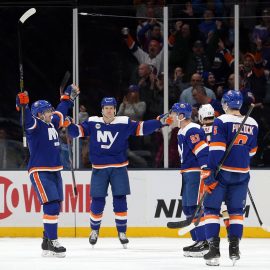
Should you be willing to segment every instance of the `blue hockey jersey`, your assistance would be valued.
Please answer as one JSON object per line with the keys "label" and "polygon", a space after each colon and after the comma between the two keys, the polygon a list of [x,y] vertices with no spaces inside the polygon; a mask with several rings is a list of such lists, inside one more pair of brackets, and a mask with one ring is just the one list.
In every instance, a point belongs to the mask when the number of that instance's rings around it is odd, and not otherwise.
{"label": "blue hockey jersey", "polygon": [[178,134],[178,150],[180,155],[181,165],[181,172],[200,171],[202,167],[206,167],[207,162],[208,150],[208,145],[206,142],[206,137],[203,129],[198,124],[194,123],[190,123],[182,129],[179,129]]}
{"label": "blue hockey jersey", "polygon": [[[257,144],[258,124],[253,118],[249,117],[248,118],[236,140],[232,148],[221,169],[223,170],[242,173],[246,173],[249,172],[250,158],[256,154],[257,148]],[[240,126],[244,116],[239,116],[227,114],[224,114],[215,119],[213,126],[213,131],[210,144],[209,151],[208,165],[211,169],[216,170],[218,165],[221,160],[228,145],[229,145]]]}
{"label": "blue hockey jersey", "polygon": [[112,122],[108,124],[104,122],[103,117],[93,116],[79,125],[71,124],[68,128],[69,134],[73,137],[81,137],[90,136],[89,149],[89,158],[92,164],[92,167],[98,169],[112,167],[123,167],[128,165],[127,155],[128,139],[130,135],[138,136],[147,135],[153,132],[157,129],[161,128],[161,123],[157,120],[150,120],[141,122],[133,121],[128,117],[124,116],[117,116]]}
{"label": "blue hockey jersey", "polygon": [[63,169],[62,163],[60,157],[60,145],[58,137],[58,129],[63,126],[64,120],[67,114],[69,108],[73,106],[73,103],[70,101],[62,101],[58,106],[52,117],[52,122],[48,124],[40,119],[33,116],[29,108],[27,106],[25,109],[25,124],[26,136],[30,154],[30,157],[28,165],[28,170],[30,174],[36,171],[58,171]]}

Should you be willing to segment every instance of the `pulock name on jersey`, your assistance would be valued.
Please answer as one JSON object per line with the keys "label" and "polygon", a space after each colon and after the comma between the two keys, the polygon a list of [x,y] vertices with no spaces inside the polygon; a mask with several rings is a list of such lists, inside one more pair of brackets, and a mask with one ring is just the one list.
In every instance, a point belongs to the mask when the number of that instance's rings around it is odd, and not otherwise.
{"label": "pulock name on jersey", "polygon": [[[254,126],[244,125],[241,130],[240,133],[244,133],[246,134],[253,135],[253,132]],[[237,132],[239,130],[240,126],[240,124],[233,124],[232,128],[232,132]]]}

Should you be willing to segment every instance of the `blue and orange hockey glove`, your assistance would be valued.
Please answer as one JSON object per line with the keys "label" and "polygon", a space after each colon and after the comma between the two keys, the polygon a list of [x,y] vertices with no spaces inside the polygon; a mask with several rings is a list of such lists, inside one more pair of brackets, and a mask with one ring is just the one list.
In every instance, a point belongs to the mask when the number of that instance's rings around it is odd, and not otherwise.
{"label": "blue and orange hockey glove", "polygon": [[16,110],[19,111],[20,111],[21,108],[24,107],[29,104],[29,97],[27,92],[25,91],[23,92],[22,92],[18,94],[17,93],[16,100]]}
{"label": "blue and orange hockey glove", "polygon": [[156,119],[160,121],[162,125],[163,126],[167,126],[172,124],[173,122],[173,118],[168,114],[170,113],[164,113],[166,114],[159,115]]}
{"label": "blue and orange hockey glove", "polygon": [[201,172],[201,178],[204,182],[204,191],[210,194],[211,194],[214,189],[215,189],[218,184],[218,182],[214,177],[214,171],[209,168],[203,168]]}
{"label": "blue and orange hockey glove", "polygon": [[67,86],[63,94],[60,99],[63,100],[69,100],[74,101],[79,94],[80,92],[79,88],[76,85],[72,84],[68,86]]}
{"label": "blue and orange hockey glove", "polygon": [[63,126],[63,127],[67,128],[72,122],[73,124],[73,119],[71,117],[67,116],[66,117],[64,121]]}

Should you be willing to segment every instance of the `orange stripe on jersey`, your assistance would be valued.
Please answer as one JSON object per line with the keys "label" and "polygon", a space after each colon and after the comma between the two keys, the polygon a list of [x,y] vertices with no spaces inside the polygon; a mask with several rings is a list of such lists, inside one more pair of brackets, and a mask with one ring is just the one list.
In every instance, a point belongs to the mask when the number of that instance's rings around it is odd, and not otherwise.
{"label": "orange stripe on jersey", "polygon": [[201,171],[201,168],[199,167],[194,167],[192,168],[191,168],[180,170],[180,173],[188,172],[197,171]]}
{"label": "orange stripe on jersey", "polygon": [[205,220],[210,219],[215,219],[219,220],[219,216],[217,215],[206,215],[204,216]]}
{"label": "orange stripe on jersey", "polygon": [[83,137],[85,136],[83,128],[81,125],[77,125],[79,129],[80,136]]}
{"label": "orange stripe on jersey", "polygon": [[44,188],[40,179],[39,176],[38,172],[34,172],[33,177],[37,187],[38,191],[43,203],[49,202],[48,201],[47,196],[45,192]]}
{"label": "orange stripe on jersey", "polygon": [[51,216],[53,215],[48,215],[44,214],[43,217],[43,219],[52,220],[57,220],[58,218],[58,216],[57,215]]}
{"label": "orange stripe on jersey", "polygon": [[209,146],[211,147],[212,146],[218,146],[225,147],[226,149],[226,144],[222,142],[210,142]]}
{"label": "orange stripe on jersey", "polygon": [[251,149],[249,153],[256,153],[258,147],[254,147],[256,148]]}
{"label": "orange stripe on jersey", "polygon": [[142,135],[141,132],[141,128],[142,122],[140,121],[137,127],[136,132],[136,136],[138,136]]}
{"label": "orange stripe on jersey", "polygon": [[29,173],[29,175],[34,172],[39,171],[58,171],[63,169],[63,166],[56,166],[54,167],[34,167],[30,169],[28,173]]}
{"label": "orange stripe on jersey", "polygon": [[251,169],[249,167],[247,168],[242,168],[236,167],[224,166],[224,164],[221,168],[221,169],[230,171],[241,172],[247,172]]}
{"label": "orange stripe on jersey", "polygon": [[197,145],[196,144],[192,151],[194,154],[195,152],[195,151],[203,145],[207,143],[204,141],[199,142]]}
{"label": "orange stripe on jersey", "polygon": [[60,112],[56,111],[52,113],[57,115],[58,115],[58,116],[60,119],[59,123],[59,127],[63,127],[64,123],[64,121],[63,114]]}
{"label": "orange stripe on jersey", "polygon": [[98,169],[102,168],[115,167],[123,167],[128,165],[129,163],[128,161],[124,161],[126,162],[115,164],[106,164],[100,165],[92,164],[92,167]]}

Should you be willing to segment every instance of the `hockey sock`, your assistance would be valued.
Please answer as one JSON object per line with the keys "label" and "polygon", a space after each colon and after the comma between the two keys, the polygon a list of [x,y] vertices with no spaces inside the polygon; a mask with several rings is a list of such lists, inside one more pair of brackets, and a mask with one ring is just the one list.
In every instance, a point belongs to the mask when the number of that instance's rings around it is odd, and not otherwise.
{"label": "hockey sock", "polygon": [[124,195],[120,196],[113,196],[113,207],[115,215],[115,219],[116,225],[118,232],[126,232],[127,226],[127,205],[126,196]]}
{"label": "hockey sock", "polygon": [[92,199],[90,209],[90,226],[92,230],[99,230],[100,228],[101,223],[104,209],[105,205],[105,197],[92,197]]}
{"label": "hockey sock", "polygon": [[58,201],[51,201],[53,202],[49,202],[43,205],[43,213],[44,211],[43,219],[43,223],[45,232],[45,236],[49,239],[53,240],[58,238],[57,232],[58,226],[58,217],[60,210],[60,202]]}
{"label": "hockey sock", "polygon": [[204,224],[201,225],[201,223],[195,228],[196,240],[197,241],[202,241],[206,240],[205,229]]}
{"label": "hockey sock", "polygon": [[209,239],[213,237],[217,237],[219,236],[220,228],[220,221],[219,214],[220,210],[219,209],[207,208],[206,206],[205,211],[204,217],[205,221],[205,229],[206,239]]}
{"label": "hockey sock", "polygon": [[234,237],[234,236],[240,239],[242,238],[243,230],[243,210],[241,209],[233,209],[229,211],[229,218],[230,216],[229,223],[230,223],[229,230],[229,238]]}

